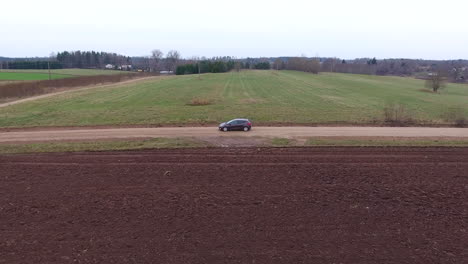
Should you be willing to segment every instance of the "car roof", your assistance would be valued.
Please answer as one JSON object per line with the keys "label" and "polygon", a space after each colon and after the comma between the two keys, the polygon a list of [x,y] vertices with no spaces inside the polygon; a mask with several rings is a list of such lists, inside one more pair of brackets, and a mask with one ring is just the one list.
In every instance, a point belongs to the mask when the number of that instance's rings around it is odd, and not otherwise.
{"label": "car roof", "polygon": [[240,121],[250,121],[248,119],[242,118],[238,118],[230,120],[231,121],[239,120]]}

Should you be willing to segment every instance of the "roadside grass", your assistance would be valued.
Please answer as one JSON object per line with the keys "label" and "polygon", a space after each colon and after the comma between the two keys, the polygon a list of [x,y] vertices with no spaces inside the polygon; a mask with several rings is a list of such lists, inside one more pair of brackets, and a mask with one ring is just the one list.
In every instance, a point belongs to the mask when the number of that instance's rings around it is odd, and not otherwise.
{"label": "roadside grass", "polygon": [[[0,127],[65,126],[126,125],[213,124],[234,118],[248,117],[254,125],[271,124],[372,124],[376,125],[385,124],[385,107],[394,104],[402,105],[414,124],[430,125],[451,124],[446,118],[449,107],[457,107],[462,115],[468,115],[468,85],[460,84],[449,84],[441,93],[427,93],[419,91],[424,87],[425,81],[411,78],[328,73],[313,74],[291,71],[260,71],[256,70],[213,74],[203,74],[201,79],[194,75],[175,76],[153,81],[110,88],[78,91],[0,108]],[[201,98],[210,104],[199,104],[195,107],[189,104],[195,98]]]}
{"label": "roadside grass", "polygon": [[152,138],[154,139],[115,141],[105,141],[83,142],[54,142],[34,143],[0,144],[0,154],[34,153],[55,152],[70,152],[93,151],[106,151],[129,150],[155,149],[166,148],[197,148],[210,146],[208,143],[193,139],[187,138]]}
{"label": "roadside grass", "polygon": [[377,139],[369,138],[370,139],[362,138],[337,138],[339,139],[331,138],[310,138],[305,141],[305,146],[355,146],[362,147],[379,146],[383,147],[390,146],[398,146],[417,147],[428,146],[434,147],[439,146],[444,147],[468,147],[468,139],[458,139],[436,138],[423,139],[419,138],[381,138]]}
{"label": "roadside grass", "polygon": [[[296,141],[288,138],[273,138],[269,143],[270,145],[280,147],[296,145]],[[268,143],[267,144],[268,146]]]}
{"label": "roadside grass", "polygon": [[124,140],[65,142],[18,143],[0,144],[0,154],[44,153],[57,152],[74,152],[97,151],[111,151],[176,148],[195,148],[218,147],[280,147],[335,147],[339,146],[362,147],[394,147],[398,146],[405,147],[468,147],[468,139],[457,139],[435,138],[426,139],[416,138],[329,138],[309,138],[301,141],[293,139],[283,138],[273,138],[259,137],[254,140],[247,138],[232,138],[219,143],[219,139],[213,139],[213,140],[181,137],[182,138],[158,138],[146,139]]}

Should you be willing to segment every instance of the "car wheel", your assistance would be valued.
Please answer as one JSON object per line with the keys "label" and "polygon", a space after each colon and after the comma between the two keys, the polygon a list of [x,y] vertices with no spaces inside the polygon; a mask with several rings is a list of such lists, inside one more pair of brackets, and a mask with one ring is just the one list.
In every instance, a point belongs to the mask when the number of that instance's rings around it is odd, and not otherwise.
{"label": "car wheel", "polygon": [[228,130],[227,126],[226,128],[225,126],[223,129],[224,132],[227,132]]}
{"label": "car wheel", "polygon": [[244,129],[244,133],[245,132],[249,131],[249,128],[248,127],[244,127],[243,131]]}

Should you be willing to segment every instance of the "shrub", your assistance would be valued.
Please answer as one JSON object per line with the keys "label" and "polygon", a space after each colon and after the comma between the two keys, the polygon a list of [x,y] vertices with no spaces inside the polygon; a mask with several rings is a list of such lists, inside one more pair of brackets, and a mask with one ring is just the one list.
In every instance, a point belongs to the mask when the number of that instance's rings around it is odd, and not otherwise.
{"label": "shrub", "polygon": [[449,108],[445,114],[444,113],[445,120],[449,122],[458,127],[463,127],[468,126],[468,115],[463,108],[459,107],[452,107],[454,108]]}
{"label": "shrub", "polygon": [[412,123],[412,119],[410,113],[404,105],[398,104],[389,104],[385,106],[383,110],[384,118],[385,123],[396,126],[403,126],[407,124]]}
{"label": "shrub", "polygon": [[271,144],[274,146],[280,146],[278,147],[285,146],[289,146],[293,144],[294,142],[293,140],[286,138],[274,138],[271,140]]}
{"label": "shrub", "polygon": [[196,63],[192,63],[180,65],[176,68],[176,75],[192,74],[203,73],[220,73],[227,72],[235,68],[235,62],[231,60],[227,61],[217,60],[204,60]]}
{"label": "shrub", "polygon": [[269,62],[260,62],[254,65],[255,70],[256,69],[260,69],[267,70],[271,68],[271,66]]}

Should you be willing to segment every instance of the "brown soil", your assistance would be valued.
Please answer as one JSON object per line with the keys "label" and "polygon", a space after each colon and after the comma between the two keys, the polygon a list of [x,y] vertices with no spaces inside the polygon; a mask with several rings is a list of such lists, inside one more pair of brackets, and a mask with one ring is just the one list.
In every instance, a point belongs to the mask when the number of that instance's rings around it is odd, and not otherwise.
{"label": "brown soil", "polygon": [[275,263],[467,263],[468,254],[468,148],[349,148],[231,149],[204,149],[60,154],[8,155],[0,156],[0,263]]}

